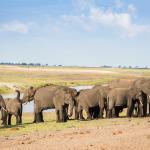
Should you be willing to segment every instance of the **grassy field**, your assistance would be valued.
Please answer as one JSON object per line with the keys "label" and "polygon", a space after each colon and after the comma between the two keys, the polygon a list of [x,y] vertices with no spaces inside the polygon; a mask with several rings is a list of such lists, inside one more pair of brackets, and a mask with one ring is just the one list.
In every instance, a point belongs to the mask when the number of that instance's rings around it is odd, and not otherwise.
{"label": "grassy field", "polygon": [[[61,85],[71,86],[88,85],[103,84],[108,83],[117,78],[131,78],[150,77],[150,69],[126,69],[110,68],[106,69],[102,68],[93,68],[71,67],[31,67],[9,66],[0,66],[0,94],[9,93],[13,91],[17,87],[23,89],[31,85],[37,87],[41,85],[51,83]],[[55,123],[55,116],[54,112],[49,113],[44,113],[44,118],[45,122],[38,124],[32,124],[33,118],[33,114],[29,113],[23,113],[23,124],[15,127],[15,118],[13,118],[13,126],[8,126],[4,128],[0,126],[0,136],[5,136],[22,134],[41,131],[50,131],[52,130],[57,131],[62,130],[68,128],[83,128],[86,126],[92,126],[99,127],[116,124],[127,124],[131,121],[134,124],[140,124],[142,123],[140,118],[134,118],[130,121],[131,120],[126,118],[116,119],[108,119],[88,121],[82,121],[72,120],[65,123]],[[122,116],[126,116],[123,113]]]}
{"label": "grassy field", "polygon": [[9,93],[13,91],[14,87],[18,87],[21,89],[23,89],[31,85],[37,87],[46,84],[51,83],[59,85],[73,86],[86,85],[90,85],[103,84],[111,82],[113,79],[120,78],[133,78],[146,77],[150,77],[150,70],[148,69],[128,69],[108,68],[97,68],[77,67],[35,67],[5,66],[0,66],[0,94],[7,93]]}
{"label": "grassy field", "polygon": [[34,124],[32,123],[33,119],[33,114],[31,113],[24,113],[23,116],[23,121],[22,125],[15,126],[15,119],[13,116],[12,125],[10,126],[4,127],[0,127],[0,136],[5,136],[5,137],[13,135],[20,135],[37,132],[54,131],[60,131],[69,128],[75,128],[80,129],[86,127],[97,127],[97,128],[105,126],[118,125],[127,125],[132,122],[132,124],[142,124],[142,120],[144,119],[138,118],[134,118],[130,119],[123,117],[125,116],[125,112],[123,112],[120,116],[124,118],[108,119],[103,119],[88,121],[69,120],[67,123],[56,123],[55,118],[55,113],[53,112],[44,112],[44,118],[45,122],[44,123]]}

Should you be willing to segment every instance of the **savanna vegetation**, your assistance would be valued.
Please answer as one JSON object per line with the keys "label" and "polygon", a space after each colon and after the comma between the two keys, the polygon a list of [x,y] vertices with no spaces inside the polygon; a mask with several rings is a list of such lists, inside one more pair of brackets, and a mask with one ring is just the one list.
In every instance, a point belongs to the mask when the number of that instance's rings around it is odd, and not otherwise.
{"label": "savanna vegetation", "polygon": [[61,66],[57,67],[47,67],[49,66],[39,67],[40,66],[35,67],[29,66],[31,67],[23,66],[9,66],[1,65],[0,68],[0,94],[13,92],[13,88],[17,87],[21,89],[23,89],[31,85],[36,87],[41,86],[45,84],[53,84],[69,86],[89,85],[104,84],[111,82],[113,79],[118,78],[130,78],[149,77],[150,75],[150,69],[136,69],[116,68],[98,68],[78,67],[65,67]]}

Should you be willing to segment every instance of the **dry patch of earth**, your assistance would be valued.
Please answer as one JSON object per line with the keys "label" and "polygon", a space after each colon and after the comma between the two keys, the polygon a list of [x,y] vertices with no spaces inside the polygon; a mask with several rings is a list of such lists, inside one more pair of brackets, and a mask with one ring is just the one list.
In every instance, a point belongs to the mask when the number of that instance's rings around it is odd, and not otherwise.
{"label": "dry patch of earth", "polygon": [[[96,125],[98,126],[88,126],[88,125],[81,128],[72,128],[61,130],[52,131],[44,132],[39,131],[31,133],[21,135],[9,136],[0,137],[0,149],[3,150],[17,150],[15,149],[24,150],[43,150],[41,149],[48,150],[102,150],[148,150],[150,147],[150,122],[149,118],[144,118],[137,122],[133,122],[129,119],[127,124],[122,124],[112,123],[112,125],[102,126]],[[17,126],[14,130],[18,130]],[[120,120],[118,118],[117,122]],[[111,122],[115,122],[115,120],[113,121]]]}

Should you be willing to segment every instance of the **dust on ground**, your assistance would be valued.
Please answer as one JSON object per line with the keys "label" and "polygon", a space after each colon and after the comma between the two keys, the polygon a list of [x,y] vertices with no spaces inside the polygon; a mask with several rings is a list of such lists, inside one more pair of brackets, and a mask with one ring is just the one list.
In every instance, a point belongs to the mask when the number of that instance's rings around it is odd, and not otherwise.
{"label": "dust on ground", "polygon": [[[87,126],[89,125],[79,128],[72,128],[61,130],[51,131],[45,132],[38,131],[31,133],[12,136],[13,135],[9,136],[0,137],[0,149],[3,150],[17,150],[15,149],[24,150],[31,150],[29,149],[36,150],[43,150],[41,149],[50,150],[86,150],[140,150],[148,150],[150,147],[150,118],[149,117],[141,119],[141,118],[137,121],[132,121],[132,119],[123,119],[126,121],[123,125],[118,123],[122,120],[122,118],[116,119],[111,119],[112,124],[111,125],[101,126],[97,125],[91,126]],[[17,126],[16,128],[13,128],[13,130],[18,130]]]}

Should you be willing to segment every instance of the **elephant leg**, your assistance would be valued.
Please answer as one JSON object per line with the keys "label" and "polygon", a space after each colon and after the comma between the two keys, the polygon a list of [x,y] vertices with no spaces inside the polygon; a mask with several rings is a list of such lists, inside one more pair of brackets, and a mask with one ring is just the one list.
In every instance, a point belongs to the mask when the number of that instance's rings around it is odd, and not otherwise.
{"label": "elephant leg", "polygon": [[93,117],[93,108],[89,108],[89,110],[88,111],[91,116],[92,119]]}
{"label": "elephant leg", "polygon": [[82,109],[79,113],[79,119],[81,120],[85,120],[85,118],[83,116],[83,111]]}
{"label": "elephant leg", "polygon": [[43,116],[43,112],[41,110],[40,114],[41,122],[44,122]]}
{"label": "elephant leg", "polygon": [[12,115],[10,114],[8,114],[8,125],[11,125],[11,119]]}
{"label": "elephant leg", "polygon": [[78,110],[77,110],[79,114],[79,118],[80,120],[84,120],[83,113],[82,114],[83,110],[83,109],[81,105],[79,103],[78,108]]}
{"label": "elephant leg", "polygon": [[67,122],[68,118],[69,118],[68,115],[68,107],[66,105],[62,107],[63,111],[63,122]]}
{"label": "elephant leg", "polygon": [[93,115],[94,119],[96,119],[100,118],[100,107],[98,106],[96,106],[94,110],[94,114]]}
{"label": "elephant leg", "polygon": [[76,106],[75,109],[75,119],[78,120],[79,118],[79,114]]}
{"label": "elephant leg", "polygon": [[133,116],[135,114],[135,117],[138,117],[138,108],[136,106],[134,109],[135,113],[133,113]]}
{"label": "elephant leg", "polygon": [[87,115],[87,120],[91,120],[92,118],[90,112],[89,114],[89,109],[87,108],[85,108],[85,111]]}
{"label": "elephant leg", "polygon": [[33,123],[36,123],[36,114],[34,112],[34,118]]}
{"label": "elephant leg", "polygon": [[108,109],[107,114],[107,118],[112,118],[112,109]]}
{"label": "elephant leg", "polygon": [[100,118],[103,118],[104,111],[104,107],[100,107],[100,111],[99,109],[100,113],[99,111],[100,115]]}
{"label": "elephant leg", "polygon": [[60,122],[64,122],[64,115],[63,106],[61,106],[59,110],[59,112]]}
{"label": "elephant leg", "polygon": [[19,123],[22,124],[22,115],[19,115],[20,121]]}
{"label": "elephant leg", "polygon": [[20,110],[19,119],[19,124],[23,123],[22,122],[22,110]]}
{"label": "elephant leg", "polygon": [[7,125],[7,113],[3,110],[1,110],[1,114],[2,114],[1,118],[2,122],[2,125],[5,125],[3,126]]}
{"label": "elephant leg", "polygon": [[127,111],[127,117],[132,117],[133,110],[134,108],[133,104],[130,106],[128,106]]}
{"label": "elephant leg", "polygon": [[115,107],[115,117],[119,118],[117,117],[119,117],[119,113],[120,111],[119,107]]}
{"label": "elephant leg", "polygon": [[133,101],[130,97],[128,100],[127,111],[127,115],[125,116],[130,117],[131,117],[134,109],[135,102],[133,102]]}
{"label": "elephant leg", "polygon": [[139,103],[138,110],[138,117],[143,117],[143,109],[141,105]]}
{"label": "elephant leg", "polygon": [[18,125],[20,120],[18,115],[15,115],[16,119],[16,125]]}
{"label": "elephant leg", "polygon": [[38,123],[42,122],[41,117],[41,112],[37,112],[39,113],[36,113],[36,123]]}
{"label": "elephant leg", "polygon": [[59,114],[59,110],[55,109],[56,115],[56,122],[60,122]]}
{"label": "elephant leg", "polygon": [[65,121],[69,120],[68,111],[68,106],[65,106],[64,111],[64,116],[65,114],[64,118],[65,116]]}
{"label": "elephant leg", "polygon": [[143,116],[146,117],[147,115],[147,98],[148,97],[144,98],[143,103]]}
{"label": "elephant leg", "polygon": [[149,110],[148,115],[150,115],[150,103],[148,103],[148,108],[149,106],[148,110],[148,112]]}

